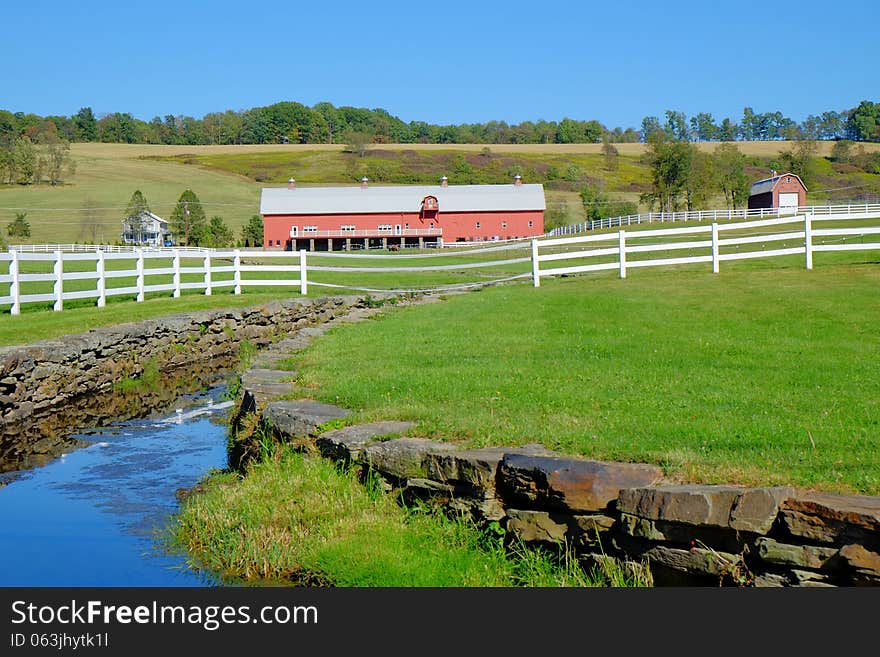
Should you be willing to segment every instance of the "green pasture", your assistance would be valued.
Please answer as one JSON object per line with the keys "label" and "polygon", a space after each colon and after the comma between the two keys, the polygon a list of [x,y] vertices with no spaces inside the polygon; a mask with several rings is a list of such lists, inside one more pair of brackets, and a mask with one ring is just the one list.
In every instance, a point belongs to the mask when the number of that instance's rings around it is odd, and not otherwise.
{"label": "green pasture", "polygon": [[204,206],[206,217],[220,215],[239,237],[242,226],[255,214],[259,213],[260,185],[236,175],[178,164],[140,158],[117,146],[96,144],[72,144],[71,156],[76,162],[76,172],[58,185],[0,186],[0,227],[6,239],[5,228],[19,211],[26,211],[32,234],[24,243],[115,243],[122,238],[122,221],[126,207],[134,191],[139,189],[145,196],[152,210],[164,219],[169,217],[181,193],[188,187],[195,192]]}
{"label": "green pasture", "polygon": [[[161,147],[91,143],[71,145],[71,158],[77,163],[75,172],[58,185],[0,185],[0,231],[24,210],[31,227],[30,243],[114,243],[121,238],[122,217],[134,190],[143,192],[152,210],[162,217],[169,217],[181,193],[188,187],[195,192],[203,204],[207,218],[220,215],[239,238],[241,227],[259,210],[260,188],[284,184],[292,176],[302,185],[355,184],[365,174],[373,184],[436,184],[443,174],[453,183],[509,183],[514,172],[520,172],[526,181],[544,183],[548,211],[564,213],[564,223],[577,223],[585,219],[578,191],[586,184],[598,185],[611,199],[638,202],[640,194],[650,188],[650,171],[640,158],[645,148],[640,144],[619,145],[620,154],[612,167],[594,144],[566,150],[554,145],[505,146],[453,145],[424,148],[420,145],[373,145],[362,158],[341,148],[244,146],[202,147],[175,146]],[[809,203],[823,203],[831,188],[851,189],[854,194],[878,189],[878,175],[844,169],[820,156],[815,163],[817,184],[809,189]],[[768,174],[771,161],[788,143],[739,144],[749,158],[747,174],[756,180]],[[723,198],[710,199],[713,207],[724,207]],[[701,148],[714,148],[714,144],[701,144]]]}
{"label": "green pasture", "polygon": [[876,255],[816,254],[816,269],[807,272],[798,258],[732,262],[717,275],[689,267],[630,272],[624,281],[614,272],[546,280],[537,291],[528,284],[506,285],[450,297],[444,303],[398,309],[366,324],[336,329],[289,364],[299,372],[300,393],[356,410],[355,420],[402,419],[419,423],[415,433],[475,445],[512,445],[539,441],[561,452],[612,460],[660,463],[670,478],[710,483],[789,484],[841,492],[880,494],[880,378],[876,377],[880,346],[880,274]]}

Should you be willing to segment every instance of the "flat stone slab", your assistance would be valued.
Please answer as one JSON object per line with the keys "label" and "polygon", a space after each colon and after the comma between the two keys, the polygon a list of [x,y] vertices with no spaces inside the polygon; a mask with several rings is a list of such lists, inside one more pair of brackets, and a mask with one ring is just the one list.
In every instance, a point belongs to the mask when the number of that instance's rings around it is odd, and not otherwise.
{"label": "flat stone slab", "polygon": [[296,377],[297,372],[288,370],[273,369],[265,368],[252,368],[243,372],[241,376],[243,385],[250,383],[280,383],[287,382]]}
{"label": "flat stone slab", "polygon": [[288,439],[305,438],[315,434],[319,426],[329,421],[343,419],[351,415],[351,411],[336,406],[305,399],[307,400],[288,400],[275,401],[268,403],[263,410],[262,418],[279,433]]}
{"label": "flat stone slab", "polygon": [[732,486],[690,485],[621,489],[617,505],[618,511],[645,519],[665,521],[701,526],[711,526],[758,533],[765,533],[769,531],[777,517],[780,505],[794,490],[786,487],[762,488],[747,488]]}
{"label": "flat stone slab", "polygon": [[356,461],[365,447],[380,437],[395,434],[404,434],[414,426],[414,422],[392,421],[348,426],[321,434],[316,440],[316,444],[322,455],[326,458],[348,462]]}
{"label": "flat stone slab", "polygon": [[584,459],[547,457],[508,453],[503,457],[498,474],[498,493],[512,506],[519,508],[543,507],[578,512],[592,512],[603,511],[616,501],[622,489],[652,485],[662,477],[662,469],[649,464],[604,462]]}
{"label": "flat stone slab", "polygon": [[781,504],[780,515],[782,524],[792,536],[824,543],[841,544],[859,542],[874,550],[880,551],[880,497],[864,496],[848,496],[832,494],[805,492],[799,492],[787,499]]}
{"label": "flat stone slab", "polygon": [[359,455],[358,462],[375,470],[383,475],[401,481],[409,479],[430,479],[426,472],[426,457],[433,452],[454,451],[456,446],[438,441],[421,438],[400,438],[382,442],[375,442],[365,447]]}
{"label": "flat stone slab", "polygon": [[553,452],[538,444],[531,444],[520,447],[492,447],[428,454],[426,458],[426,467],[428,477],[437,481],[459,485],[463,484],[476,489],[494,490],[499,466],[506,455],[513,454],[532,456],[554,456]]}

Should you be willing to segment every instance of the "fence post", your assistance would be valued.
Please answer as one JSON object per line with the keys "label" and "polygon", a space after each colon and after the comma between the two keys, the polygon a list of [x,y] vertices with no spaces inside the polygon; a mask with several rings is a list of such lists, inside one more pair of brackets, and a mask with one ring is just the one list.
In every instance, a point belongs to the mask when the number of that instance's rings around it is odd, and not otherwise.
{"label": "fence post", "polygon": [[539,253],[538,241],[534,238],[531,242],[531,249],[533,286],[536,288],[540,287]]}
{"label": "fence post", "polygon": [[96,249],[96,253],[97,261],[96,266],[97,288],[97,307],[105,307],[106,303],[106,284],[105,273],[106,271],[104,253],[101,249]]}
{"label": "fence post", "polygon": [[807,270],[813,270],[813,257],[812,234],[811,217],[813,216],[809,213],[805,213],[804,218],[805,258]]}
{"label": "fence post", "polygon": [[234,252],[233,266],[234,268],[234,294],[239,295],[241,294],[241,272],[240,268],[241,264],[240,259],[240,252],[237,248]]}
{"label": "fence post", "polygon": [[53,310],[60,311],[63,309],[63,257],[61,249],[55,251],[54,274],[54,290],[55,300]]}
{"label": "fence post", "polygon": [[712,256],[712,269],[713,273],[719,273],[719,241],[718,224],[713,222],[711,226],[711,238],[712,246],[711,244]]}
{"label": "fence post", "polygon": [[620,274],[620,278],[622,279],[626,278],[626,254],[625,235],[625,231],[621,230],[619,233],[619,252]]}
{"label": "fence post", "polygon": [[20,293],[19,270],[19,253],[17,249],[10,252],[9,273],[11,277],[10,294],[12,301],[10,312],[13,316],[20,314]]}
{"label": "fence post", "polygon": [[300,292],[302,295],[306,295],[308,290],[307,283],[307,252],[304,248],[299,251],[300,262],[299,266],[300,274]]}
{"label": "fence post", "polygon": [[204,294],[209,297],[212,293],[211,266],[211,262],[210,251],[206,251],[205,253],[203,265],[204,267],[204,280],[205,290]]}
{"label": "fence post", "polygon": [[180,283],[181,285],[180,264],[180,254],[178,249],[173,249],[173,297],[176,298],[180,297],[181,292]]}
{"label": "fence post", "polygon": [[144,301],[145,292],[144,291],[145,283],[144,278],[145,280],[144,254],[142,248],[136,249],[137,257],[137,294],[136,301],[140,302]]}

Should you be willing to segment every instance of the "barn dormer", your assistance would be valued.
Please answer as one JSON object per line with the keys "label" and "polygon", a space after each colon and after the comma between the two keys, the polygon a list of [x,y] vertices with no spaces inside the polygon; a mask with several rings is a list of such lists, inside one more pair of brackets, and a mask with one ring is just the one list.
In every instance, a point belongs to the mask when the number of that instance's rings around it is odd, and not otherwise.
{"label": "barn dormer", "polygon": [[436,219],[439,209],[438,199],[434,195],[429,195],[424,197],[421,204],[420,213],[420,217],[423,221],[425,219],[432,220]]}

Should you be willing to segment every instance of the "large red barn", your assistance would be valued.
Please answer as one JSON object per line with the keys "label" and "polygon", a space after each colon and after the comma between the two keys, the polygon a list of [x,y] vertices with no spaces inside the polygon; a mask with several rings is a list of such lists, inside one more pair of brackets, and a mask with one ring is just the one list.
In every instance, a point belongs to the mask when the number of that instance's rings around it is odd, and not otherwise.
{"label": "large red barn", "polygon": [[446,185],[445,176],[439,185],[417,185],[385,186],[368,185],[365,178],[359,186],[329,187],[297,187],[292,179],[286,187],[262,189],[261,199],[265,247],[292,250],[333,250],[376,247],[441,246],[445,243],[514,239],[541,235],[544,231],[545,196],[542,184],[522,184],[518,178],[515,184],[481,185]]}

